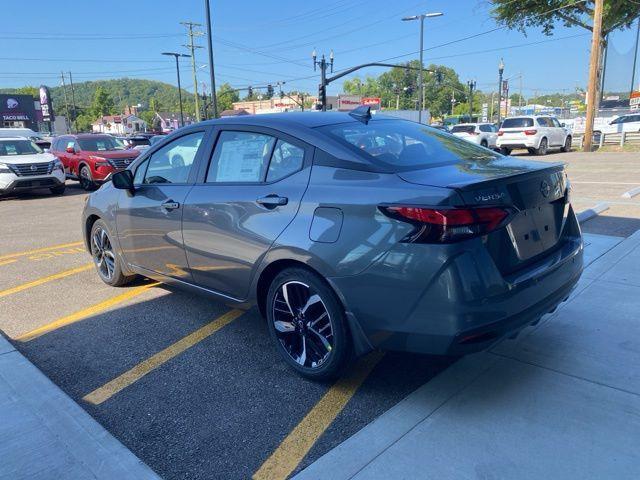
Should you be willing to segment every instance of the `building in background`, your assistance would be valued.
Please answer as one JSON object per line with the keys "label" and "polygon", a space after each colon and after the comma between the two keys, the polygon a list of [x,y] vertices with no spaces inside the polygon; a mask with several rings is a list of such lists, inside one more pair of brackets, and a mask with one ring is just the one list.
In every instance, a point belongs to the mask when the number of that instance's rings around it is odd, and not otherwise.
{"label": "building in background", "polygon": [[40,104],[39,100],[35,99],[30,95],[0,94],[0,128],[28,128],[35,131],[39,131],[39,124],[41,121]]}
{"label": "building in background", "polygon": [[[175,112],[156,112],[153,124],[154,131],[158,130],[164,133],[168,133],[181,127],[180,122],[180,114]],[[184,125],[186,126],[195,123],[195,119],[192,117],[185,114],[184,117]],[[159,128],[155,128],[157,124]]]}
{"label": "building in background", "polygon": [[147,125],[145,121],[134,115],[107,115],[100,118],[92,124],[92,131],[95,133],[104,133],[120,135],[128,135],[147,131]]}

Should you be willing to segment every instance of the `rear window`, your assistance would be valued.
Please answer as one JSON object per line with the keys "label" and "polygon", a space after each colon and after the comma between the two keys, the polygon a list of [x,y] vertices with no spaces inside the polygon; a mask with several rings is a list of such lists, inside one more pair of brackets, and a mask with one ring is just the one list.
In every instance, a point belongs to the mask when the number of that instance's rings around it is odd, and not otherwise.
{"label": "rear window", "polygon": [[501,128],[517,128],[532,127],[534,124],[532,118],[506,118],[502,123]]}
{"label": "rear window", "polygon": [[351,123],[327,125],[317,129],[334,139],[373,164],[395,171],[411,170],[436,165],[459,163],[466,160],[492,159],[500,156],[465,140],[418,123],[400,120],[373,120],[367,125],[359,123]]}
{"label": "rear window", "polygon": [[461,125],[456,125],[451,129],[451,133],[473,133],[475,130],[475,126],[471,125],[467,126]]}

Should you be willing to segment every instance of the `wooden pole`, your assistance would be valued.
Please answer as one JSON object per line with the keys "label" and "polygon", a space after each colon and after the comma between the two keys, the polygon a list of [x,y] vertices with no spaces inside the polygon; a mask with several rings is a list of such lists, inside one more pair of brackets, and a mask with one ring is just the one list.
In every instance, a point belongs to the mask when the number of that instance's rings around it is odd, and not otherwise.
{"label": "wooden pole", "polygon": [[602,26],[603,0],[595,0],[592,37],[592,42],[590,56],[589,76],[587,96],[587,110],[583,149],[584,152],[590,152],[592,147],[593,131],[593,127],[597,104],[598,73],[600,57],[600,50]]}

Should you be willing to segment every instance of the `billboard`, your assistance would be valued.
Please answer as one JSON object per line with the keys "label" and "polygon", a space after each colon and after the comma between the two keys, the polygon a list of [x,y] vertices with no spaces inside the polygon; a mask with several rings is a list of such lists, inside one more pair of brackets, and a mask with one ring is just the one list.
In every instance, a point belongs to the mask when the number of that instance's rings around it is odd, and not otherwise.
{"label": "billboard", "polygon": [[37,117],[35,107],[35,99],[30,95],[0,94],[0,127],[18,127],[29,128],[37,130]]}
{"label": "billboard", "polygon": [[353,110],[361,105],[362,97],[357,95],[342,95],[338,97],[338,111],[348,111]]}
{"label": "billboard", "polygon": [[43,121],[48,122],[53,122],[55,119],[52,105],[50,92],[48,86],[41,85],[39,89],[39,94],[41,107],[42,117]]}
{"label": "billboard", "polygon": [[381,98],[379,97],[365,97],[361,99],[361,104],[365,106],[369,106],[373,109],[380,109],[381,107]]}
{"label": "billboard", "polygon": [[631,110],[640,110],[640,91],[632,91],[630,95],[630,99],[629,104]]}

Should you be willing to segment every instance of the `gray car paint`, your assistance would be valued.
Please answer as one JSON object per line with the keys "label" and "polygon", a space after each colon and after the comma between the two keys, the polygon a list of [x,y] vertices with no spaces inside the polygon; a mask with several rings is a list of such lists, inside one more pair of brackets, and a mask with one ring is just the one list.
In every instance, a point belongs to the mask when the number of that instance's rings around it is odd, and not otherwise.
{"label": "gray car paint", "polygon": [[[140,273],[165,282],[194,288],[226,300],[250,305],[258,302],[257,293],[262,272],[279,262],[297,261],[315,270],[331,284],[344,305],[358,353],[376,346],[427,353],[463,353],[486,346],[492,339],[458,349],[454,343],[459,334],[496,326],[497,335],[519,328],[557,306],[570,292],[582,272],[582,241],[573,210],[565,209],[563,226],[571,229],[561,248],[510,278],[498,271],[482,237],[448,245],[399,243],[414,227],[381,214],[377,206],[388,204],[439,206],[461,206],[469,203],[471,197],[488,198],[505,188],[501,179],[530,175],[550,166],[500,157],[467,162],[462,166],[439,166],[394,174],[378,167],[368,168],[362,158],[313,129],[317,126],[355,121],[346,114],[298,114],[254,116],[200,123],[210,131],[204,150],[210,152],[219,128],[255,128],[304,142],[315,159],[298,173],[272,185],[208,185],[203,183],[208,153],[198,160],[197,176],[186,188],[185,208],[181,208],[185,257],[181,256],[177,223],[148,209],[139,213],[147,218],[140,223],[164,238],[140,238],[138,248],[170,247],[171,263],[160,253],[137,266],[122,252],[129,244],[116,238],[125,235],[113,218],[121,195],[131,195],[107,184],[89,197],[83,217],[83,229],[87,237],[87,222],[97,217],[105,219],[128,273]],[[255,204],[256,197],[275,193],[291,199],[285,208],[269,210]],[[134,170],[149,155],[177,136],[177,132],[150,148],[130,168]],[[321,156],[332,156],[348,168],[326,165]],[[158,201],[175,196],[156,193]],[[166,269],[166,263],[178,264],[180,269]],[[336,236],[336,218],[340,218],[339,232]],[[333,210],[328,222],[326,210]]]}

